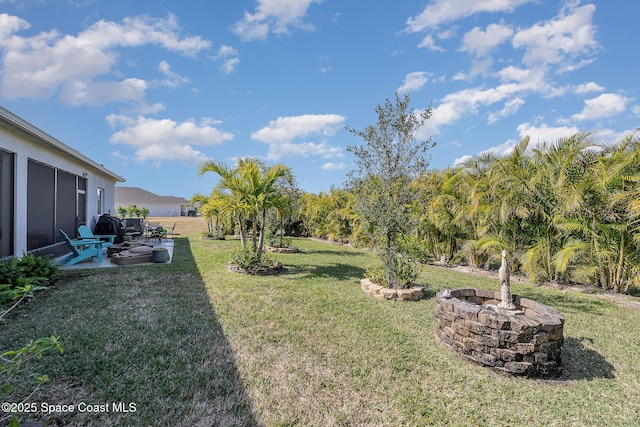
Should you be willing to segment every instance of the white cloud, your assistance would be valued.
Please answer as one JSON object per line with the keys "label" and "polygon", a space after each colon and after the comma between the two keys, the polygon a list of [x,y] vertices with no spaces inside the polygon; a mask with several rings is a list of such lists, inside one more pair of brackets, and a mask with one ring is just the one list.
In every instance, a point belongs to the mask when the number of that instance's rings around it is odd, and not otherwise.
{"label": "white cloud", "polygon": [[[532,150],[546,142],[554,142],[562,138],[568,137],[581,131],[575,127],[568,127],[564,126],[558,127],[550,127],[546,124],[536,125],[529,123],[522,123],[517,128],[520,139],[530,136],[530,142],[527,149]],[[499,156],[505,156],[510,154],[518,141],[510,139],[502,143],[477,153],[479,155],[489,153]],[[454,160],[454,166],[459,166],[472,157],[466,154]]]}
{"label": "white cloud", "polygon": [[436,28],[442,24],[447,23],[479,13],[484,12],[512,12],[518,7],[522,5],[536,0],[485,0],[481,1],[475,0],[433,0],[426,6],[420,14],[407,20],[407,31],[412,33],[419,32]]}
{"label": "white cloud", "polygon": [[236,49],[226,45],[221,45],[217,53],[212,59],[222,61],[222,63],[219,68],[224,74],[229,74],[236,70],[240,61],[238,57],[238,52]]}
{"label": "white cloud", "polygon": [[581,131],[577,127],[569,126],[550,127],[546,124],[536,125],[529,123],[522,123],[517,128],[520,138],[521,139],[527,136],[530,136],[530,143],[529,148],[533,148],[545,142],[554,142],[560,139],[576,134]]}
{"label": "white cloud", "polygon": [[469,79],[469,76],[463,72],[457,72],[452,78],[453,81],[465,81]]}
{"label": "white cloud", "polygon": [[232,58],[228,59],[219,67],[221,71],[225,74],[229,74],[236,70],[240,61],[240,59],[236,57],[237,58]]}
{"label": "white cloud", "polygon": [[584,107],[581,112],[573,115],[572,119],[579,121],[594,120],[613,116],[626,110],[626,106],[629,101],[629,99],[617,94],[606,93],[600,95],[597,97],[584,101]]}
{"label": "white cloud", "polygon": [[148,84],[143,80],[131,78],[119,82],[111,81],[73,81],[64,83],[60,88],[58,96],[60,100],[64,103],[75,106],[86,105],[94,105],[99,106],[113,102],[136,101],[142,101]]}
{"label": "white cloud", "polygon": [[458,167],[462,165],[467,161],[473,158],[473,156],[465,154],[455,159],[452,166],[454,167]]}
{"label": "white cloud", "polygon": [[290,141],[299,137],[305,137],[311,134],[321,134],[325,136],[332,136],[341,127],[346,118],[342,116],[334,114],[325,114],[323,115],[309,114],[298,116],[280,117],[274,121],[270,121],[268,125],[256,132],[252,133],[251,137],[267,143],[273,143]]}
{"label": "white cloud", "polygon": [[405,76],[404,83],[397,90],[398,93],[415,92],[421,90],[428,81],[428,74],[425,72],[411,72]]}
{"label": "white cloud", "polygon": [[120,143],[132,147],[135,151],[135,157],[138,162],[144,162],[148,161],[159,162],[170,160],[178,160],[190,164],[196,165],[207,159],[205,155],[192,146],[208,146],[222,143],[233,139],[233,134],[219,130],[216,126],[221,122],[208,118],[204,118],[199,121],[189,120],[179,123],[169,119],[153,119],[145,117],[134,118],[126,116],[112,114],[107,117],[107,122],[114,128],[121,128],[111,136],[111,143]]}
{"label": "white cloud", "polygon": [[513,97],[530,89],[530,85],[526,83],[506,83],[494,88],[487,89],[477,88],[467,89],[447,95],[441,101],[437,106],[433,108],[432,115],[425,125],[424,130],[428,134],[437,133],[442,126],[451,124],[457,121],[465,115],[477,113],[479,107],[491,105],[500,102],[507,101]]}
{"label": "white cloud", "polygon": [[165,49],[172,50],[191,57],[210,47],[210,42],[198,36],[181,38],[179,34],[180,28],[174,15],[169,14],[166,18],[152,18],[147,16],[125,17],[121,24],[102,20],[94,24],[87,30],[79,34],[77,38],[70,36],[66,37],[99,49],[106,49],[117,46],[134,47],[150,44],[158,45]]}
{"label": "white cloud", "polygon": [[272,160],[276,160],[286,156],[318,156],[327,158],[344,155],[339,147],[330,146],[325,142],[316,143],[307,141],[301,142],[294,142],[298,139],[306,138],[312,135],[316,135],[321,138],[333,136],[338,129],[342,127],[346,117],[334,114],[326,114],[322,115],[306,114],[307,115],[282,117],[270,122],[267,126],[251,134],[251,138],[261,141],[269,145],[269,151],[267,157]]}
{"label": "white cloud", "polygon": [[342,170],[346,168],[346,164],[341,162],[337,163],[333,162],[328,162],[324,164],[320,167],[324,170]]}
{"label": "white cloud", "polygon": [[595,36],[595,28],[592,22],[595,6],[591,4],[580,6],[570,4],[562,10],[558,18],[546,21],[521,30],[517,31],[513,38],[512,43],[515,48],[524,48],[523,63],[527,65],[542,64],[555,64],[567,62],[567,58],[572,58],[593,52],[598,46]]}
{"label": "white cloud", "polygon": [[475,56],[485,56],[496,47],[503,43],[511,37],[513,33],[513,27],[506,25],[502,24],[492,24],[488,25],[485,31],[477,27],[466,33],[463,38],[461,50],[469,52]]}
{"label": "white cloud", "polygon": [[627,129],[619,131],[611,130],[613,129],[603,128],[590,133],[590,136],[595,143],[602,145],[612,145],[617,143],[632,134],[637,134],[637,129]]}
{"label": "white cloud", "polygon": [[[466,116],[477,114],[497,103],[503,104],[502,110],[487,114],[490,123],[517,112],[531,94],[539,94],[543,99],[561,96],[572,90],[584,93],[600,89],[595,83],[576,88],[569,85],[557,86],[549,77],[551,72],[567,72],[571,67],[578,68],[592,59],[579,56],[591,55],[598,48],[593,22],[594,6],[590,4],[581,6],[579,2],[567,2],[556,17],[525,28],[517,28],[503,22],[488,25],[483,29],[475,27],[463,36],[460,49],[469,52],[474,58],[468,71],[455,73],[454,80],[460,81],[467,80],[477,75],[489,76],[494,62],[492,54],[497,47],[511,41],[511,47],[523,51],[522,66],[511,64],[492,74],[501,81],[494,87],[470,88],[448,94],[435,104],[432,117],[420,133],[436,134],[443,126],[454,124]],[[441,25],[481,12],[511,12],[528,1],[491,0],[480,2],[473,0],[434,0],[424,9],[422,14],[408,21],[407,32],[434,31]],[[594,116],[592,110],[587,108],[584,113],[575,119]],[[497,58],[496,63],[504,63],[506,58]],[[432,35],[428,33],[424,38],[433,41]]]}
{"label": "white cloud", "polygon": [[167,78],[163,80],[159,84],[172,88],[175,88],[183,84],[188,84],[192,81],[188,77],[184,76],[181,76],[170,69],[170,64],[166,61],[161,61],[158,66],[158,70]]}
{"label": "white cloud", "polygon": [[500,112],[490,114],[488,119],[489,123],[493,123],[497,121],[501,118],[509,116],[515,114],[519,109],[526,102],[521,98],[517,97],[506,102],[503,108]]}
{"label": "white cloud", "polygon": [[221,45],[217,53],[214,57],[214,59],[223,59],[231,57],[235,57],[238,56],[238,51],[234,48],[230,46],[225,45]]}
{"label": "white cloud", "polygon": [[18,17],[9,15],[6,13],[2,13],[0,16],[0,46],[1,46],[8,42],[7,38],[14,33],[24,29],[30,28],[30,24],[26,21]]}
{"label": "white cloud", "polygon": [[594,82],[588,82],[590,83],[581,84],[575,87],[575,88],[574,92],[579,95],[585,94],[593,92],[600,92],[605,91],[603,87]]}
{"label": "white cloud", "polygon": [[[0,29],[0,50],[3,54],[0,94],[9,99],[26,98],[47,98],[59,95],[62,101],[77,105],[83,103],[97,105],[128,100],[141,100],[142,80],[135,78],[126,78],[121,81],[107,80],[117,61],[119,48],[131,48],[151,44],[189,56],[194,55],[210,46],[209,42],[199,37],[181,37],[179,27],[173,14],[163,19],[156,19],[144,16],[124,19],[121,23],[99,21],[77,35],[63,35],[54,30],[27,37],[21,37],[16,34],[19,30],[28,28],[28,23],[2,13],[0,17]],[[111,88],[117,93],[100,100],[97,96],[105,92],[105,88]]]}
{"label": "white cloud", "polygon": [[282,143],[269,144],[269,149],[267,155],[267,159],[272,160],[278,160],[285,157],[303,157],[312,156],[324,158],[344,157],[341,147],[332,146],[325,142],[320,143],[308,142],[295,143],[291,142],[280,142]]}
{"label": "white cloud", "polygon": [[426,35],[419,44],[418,47],[421,48],[426,48],[429,50],[439,52],[443,52],[446,50],[441,47],[437,45],[435,41],[431,35]]}
{"label": "white cloud", "polygon": [[[497,156],[504,156],[513,151],[513,147],[517,144],[512,140],[507,140],[501,144],[484,150],[476,155],[491,154]],[[474,157],[466,154],[455,159],[453,165],[455,167],[461,166],[464,163]]]}
{"label": "white cloud", "polygon": [[256,12],[252,14],[245,11],[243,19],[239,21],[233,26],[232,31],[242,39],[247,41],[259,39],[262,40],[267,38],[270,31],[276,34],[288,34],[291,27],[306,30],[313,30],[313,25],[303,22],[303,18],[306,14],[310,6],[314,3],[318,3],[322,0],[257,0],[258,4],[256,8]]}

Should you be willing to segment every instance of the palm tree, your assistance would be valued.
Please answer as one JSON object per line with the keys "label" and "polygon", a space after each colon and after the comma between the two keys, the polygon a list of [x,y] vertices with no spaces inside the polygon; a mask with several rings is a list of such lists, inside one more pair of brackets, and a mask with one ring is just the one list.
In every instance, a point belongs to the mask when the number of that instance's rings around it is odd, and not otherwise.
{"label": "palm tree", "polygon": [[[200,176],[209,171],[217,173],[221,178],[216,187],[219,191],[230,191],[230,197],[228,201],[227,208],[235,214],[240,230],[242,244],[246,247],[243,224],[245,216],[251,221],[253,230],[252,241],[252,248],[260,263],[263,251],[266,217],[267,211],[272,208],[282,207],[283,200],[278,190],[278,180],[284,180],[292,183],[293,177],[291,170],[283,164],[277,164],[267,168],[263,162],[256,159],[247,158],[239,160],[232,169],[219,162],[205,162],[200,168]],[[256,234],[260,235],[256,241]]]}
{"label": "palm tree", "polygon": [[200,166],[199,173],[200,176],[209,171],[216,173],[221,177],[214,189],[215,192],[226,194],[226,199],[223,208],[225,212],[233,216],[238,227],[242,246],[246,248],[245,229],[245,219],[248,213],[249,208],[243,198],[243,189],[244,183],[236,167],[232,168],[227,167],[223,162],[207,161]]}
{"label": "palm tree", "polygon": [[235,212],[232,200],[232,195],[215,190],[214,190],[212,194],[200,208],[201,213],[207,221],[208,227],[208,234],[212,237],[223,237],[224,223],[226,224],[235,222]]}
{"label": "palm tree", "polygon": [[640,284],[638,276],[640,272],[640,257],[638,253],[640,241],[640,225],[639,221],[640,207],[640,140],[635,132],[622,139],[619,143],[605,149],[600,162],[599,174],[597,175],[598,183],[603,189],[605,199],[603,216],[608,220],[609,235],[609,245],[615,253],[609,277],[610,286],[616,291],[626,292],[631,284]]}
{"label": "palm tree", "polygon": [[541,210],[544,203],[543,197],[537,193],[531,182],[533,171],[533,163],[531,155],[528,150],[529,138],[525,137],[517,144],[507,156],[498,158],[489,164],[486,173],[487,185],[485,189],[489,210],[486,214],[488,231],[479,241],[479,248],[498,251],[505,250],[513,257],[509,260],[512,271],[516,271],[522,249],[531,243],[531,229],[535,230],[534,222],[540,222],[543,218]]}
{"label": "palm tree", "polygon": [[491,222],[492,216],[491,203],[493,199],[490,189],[488,171],[497,161],[497,157],[492,153],[483,153],[464,162],[456,176],[457,178],[456,186],[460,192],[466,193],[466,203],[462,205],[464,219],[467,224],[467,232],[466,239],[462,246],[467,256],[469,264],[475,267],[479,267],[483,264],[488,268],[489,259],[486,242],[490,241]]}

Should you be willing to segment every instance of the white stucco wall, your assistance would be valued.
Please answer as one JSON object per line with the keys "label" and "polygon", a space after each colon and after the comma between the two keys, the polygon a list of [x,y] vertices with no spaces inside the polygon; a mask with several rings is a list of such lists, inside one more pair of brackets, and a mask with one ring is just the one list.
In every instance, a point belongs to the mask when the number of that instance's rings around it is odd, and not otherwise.
{"label": "white stucco wall", "polygon": [[29,159],[63,170],[72,174],[87,178],[87,220],[90,226],[94,226],[97,207],[97,187],[103,188],[105,197],[104,208],[106,212],[113,206],[115,195],[115,183],[114,179],[85,163],[67,154],[48,147],[43,143],[36,142],[28,136],[0,126],[0,148],[15,154],[14,213],[14,254],[20,254],[27,249],[27,171]]}
{"label": "white stucco wall", "polygon": [[180,216],[181,214],[181,206],[178,204],[150,204],[145,206],[150,210],[149,216],[161,216],[165,217]]}
{"label": "white stucco wall", "polygon": [[[149,216],[156,217],[166,217],[181,216],[181,205],[177,204],[164,204],[142,203],[135,203],[140,208],[145,207],[149,209]],[[116,201],[115,205],[117,209],[117,207],[122,206],[126,207],[129,206],[130,202],[120,202]],[[116,215],[117,211],[115,209]]]}

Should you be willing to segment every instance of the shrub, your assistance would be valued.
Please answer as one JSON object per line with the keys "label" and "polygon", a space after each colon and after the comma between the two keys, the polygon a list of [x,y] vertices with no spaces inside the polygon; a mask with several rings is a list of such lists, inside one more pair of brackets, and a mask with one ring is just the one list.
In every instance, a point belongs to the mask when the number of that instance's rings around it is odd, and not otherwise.
{"label": "shrub", "polygon": [[432,251],[430,250],[428,241],[417,236],[412,235],[410,236],[403,236],[399,241],[399,247],[402,253],[405,253],[412,258],[419,261],[421,263],[426,263],[433,258]]}
{"label": "shrub", "polygon": [[[26,346],[20,349],[7,351],[0,355],[0,398],[4,401],[12,395],[14,388],[14,383],[19,377],[23,377],[28,373],[26,365],[33,359],[39,359],[47,352],[54,349],[63,354],[63,349],[58,340],[59,337],[51,336],[29,341]],[[28,397],[16,404],[14,409],[10,406],[2,409],[4,413],[0,414],[0,424],[5,425],[4,422],[10,420],[6,425],[13,426],[20,426],[19,416],[20,410],[19,409],[25,402],[29,406],[28,400],[44,382],[48,381],[48,375],[39,373],[30,373],[36,384],[35,389],[31,391]]]}
{"label": "shrub", "polygon": [[365,271],[365,277],[369,278],[373,282],[379,285],[384,286],[388,286],[388,282],[386,273],[384,269],[380,263],[378,263],[368,267]]}
{"label": "shrub", "polygon": [[268,238],[268,245],[272,247],[283,248],[287,248],[292,246],[292,239],[288,237],[272,236]]}
{"label": "shrub", "polygon": [[250,248],[239,247],[231,252],[230,261],[232,262],[249,273],[252,274],[259,268],[263,266],[273,266],[273,259],[263,253],[261,260],[258,256],[257,252]]}
{"label": "shrub", "polygon": [[[11,258],[0,263],[0,321],[4,321],[7,314],[27,298],[32,298],[36,292],[46,289],[46,285],[41,287],[40,283],[53,283],[60,273],[60,269],[51,258],[37,257],[31,254],[24,254],[22,258]],[[5,399],[12,395],[16,379],[27,374],[25,366],[33,358],[39,359],[48,350],[57,349],[61,354],[63,350],[56,337],[40,338],[31,341],[22,349],[6,351],[0,355],[0,398]],[[11,426],[20,425],[17,405],[15,411],[10,408],[5,411],[4,418],[0,418],[0,425],[9,420],[7,424]],[[31,393],[22,403],[29,399],[41,384],[48,380],[48,375],[32,373],[37,385]]]}
{"label": "shrub", "polygon": [[[419,273],[418,265],[413,261],[407,258],[400,256],[394,258],[392,265],[392,274],[397,280],[401,288],[406,288],[410,287],[417,277]],[[373,282],[382,286],[389,287],[388,275],[384,267],[381,263],[378,263],[369,267],[365,271],[365,276],[367,277]]]}
{"label": "shrub", "polygon": [[36,256],[32,254],[23,254],[22,258],[11,258],[0,263],[0,284],[4,285],[8,285],[10,289],[15,288],[18,284],[20,278],[33,279],[38,283],[43,282],[53,283],[60,276],[60,267],[56,264],[52,258]]}
{"label": "shrub", "polygon": [[259,261],[256,252],[249,248],[242,247],[235,249],[231,252],[230,261],[242,268],[247,269],[253,268],[258,265]]}

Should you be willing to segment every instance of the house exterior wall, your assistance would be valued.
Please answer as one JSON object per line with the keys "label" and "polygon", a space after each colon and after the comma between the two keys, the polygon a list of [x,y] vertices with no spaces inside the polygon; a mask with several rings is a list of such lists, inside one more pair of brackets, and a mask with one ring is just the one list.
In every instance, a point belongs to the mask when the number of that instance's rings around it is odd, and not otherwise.
{"label": "house exterior wall", "polygon": [[178,204],[148,204],[144,205],[150,210],[149,216],[157,216],[166,217],[181,216],[181,206]]}
{"label": "house exterior wall", "polygon": [[127,207],[131,204],[133,204],[140,208],[145,207],[150,210],[148,216],[155,217],[166,217],[183,216],[184,208],[179,204],[163,204],[145,203],[125,201],[116,201],[114,211],[117,216],[117,208],[122,206]]}
{"label": "house exterior wall", "polygon": [[[93,165],[51,146],[47,141],[40,140],[37,135],[32,135],[20,128],[14,129],[11,124],[0,122],[0,148],[14,154],[14,221],[13,228],[14,246],[13,255],[20,255],[27,250],[27,178],[29,159],[86,179],[87,183],[86,196],[86,211],[87,225],[94,226],[97,209],[97,187],[104,189],[105,212],[114,204],[116,179],[108,174],[107,170],[99,170]],[[29,123],[23,122],[26,127]]]}

